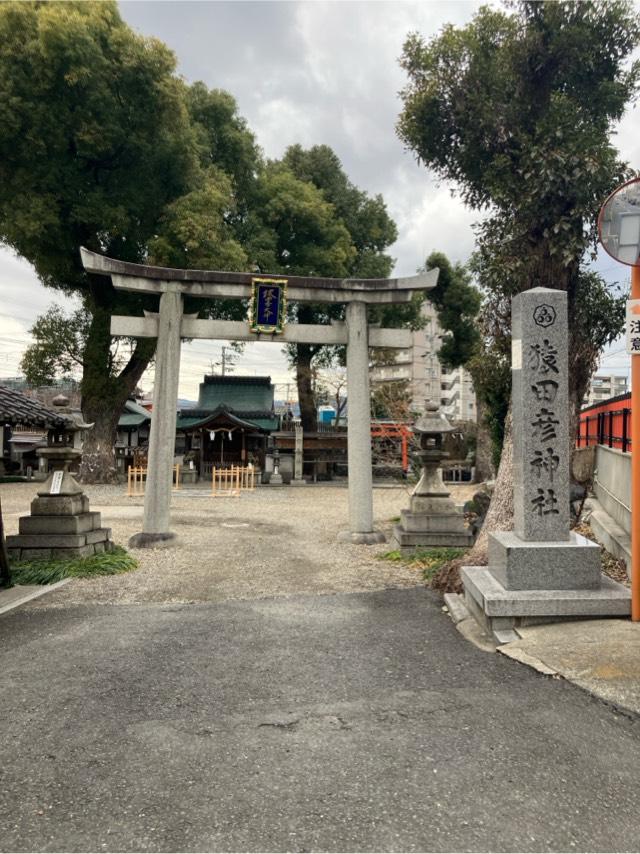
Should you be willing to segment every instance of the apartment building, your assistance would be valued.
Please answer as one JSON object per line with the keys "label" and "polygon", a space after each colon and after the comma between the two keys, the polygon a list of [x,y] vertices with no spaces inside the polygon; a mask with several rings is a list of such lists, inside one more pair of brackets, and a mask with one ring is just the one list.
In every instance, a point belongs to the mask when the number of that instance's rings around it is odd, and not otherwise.
{"label": "apartment building", "polygon": [[424,302],[423,313],[426,322],[424,328],[413,333],[413,342],[410,349],[396,351],[395,360],[387,364],[372,366],[370,376],[372,384],[384,382],[405,380],[410,383],[413,410],[422,411],[426,400],[437,401],[448,419],[455,421],[475,421],[477,416],[475,395],[470,375],[463,367],[448,372],[443,369],[437,356],[442,332],[432,303]]}
{"label": "apartment building", "polygon": [[626,375],[606,375],[598,373],[592,377],[588,394],[583,403],[584,406],[591,405],[628,392],[628,379]]}

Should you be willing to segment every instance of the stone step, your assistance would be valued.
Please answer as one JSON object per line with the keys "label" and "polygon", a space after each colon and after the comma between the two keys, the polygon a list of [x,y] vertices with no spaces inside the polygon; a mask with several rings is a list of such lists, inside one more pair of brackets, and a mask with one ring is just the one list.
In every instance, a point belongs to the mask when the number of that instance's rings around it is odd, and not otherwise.
{"label": "stone step", "polygon": [[80,534],[100,528],[101,524],[101,514],[97,512],[88,512],[75,515],[46,515],[26,516],[19,518],[19,533],[24,535],[35,534]]}

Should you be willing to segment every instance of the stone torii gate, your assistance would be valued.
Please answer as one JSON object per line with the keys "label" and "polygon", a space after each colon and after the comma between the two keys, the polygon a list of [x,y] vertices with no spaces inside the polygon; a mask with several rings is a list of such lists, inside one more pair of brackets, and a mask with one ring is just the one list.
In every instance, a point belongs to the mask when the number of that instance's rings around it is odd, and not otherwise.
{"label": "stone torii gate", "polygon": [[[81,253],[83,265],[88,272],[109,276],[115,288],[138,293],[160,295],[159,315],[145,312],[145,317],[112,316],[111,335],[131,337],[157,337],[153,407],[149,446],[147,487],[145,493],[143,530],[131,539],[130,544],[139,548],[166,544],[176,537],[170,530],[170,510],[180,359],[181,340],[198,338],[287,343],[314,343],[347,346],[348,446],[349,529],[339,534],[340,541],[366,544],[384,541],[384,536],[373,529],[372,469],[370,424],[369,347],[405,349],[411,347],[411,331],[404,329],[380,328],[367,323],[367,304],[408,303],[415,292],[433,288],[437,284],[438,269],[414,277],[390,279],[337,279],[164,268],[118,261],[82,248]],[[287,301],[346,304],[346,321],[328,325],[286,324],[279,335],[252,331],[248,322],[202,319],[183,313],[183,297],[245,299],[251,296],[253,283],[256,278],[286,279]]]}

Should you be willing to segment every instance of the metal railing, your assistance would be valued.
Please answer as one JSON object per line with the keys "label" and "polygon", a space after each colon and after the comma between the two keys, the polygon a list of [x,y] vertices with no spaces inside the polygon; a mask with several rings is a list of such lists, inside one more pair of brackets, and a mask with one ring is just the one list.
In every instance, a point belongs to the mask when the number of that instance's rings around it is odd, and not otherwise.
{"label": "metal railing", "polygon": [[[316,421],[315,430],[310,432],[323,433],[347,433],[347,425],[342,423],[335,425],[326,422]],[[300,420],[296,419],[290,420],[282,419],[280,425],[279,432],[288,433],[294,433],[296,425],[300,425]]]}

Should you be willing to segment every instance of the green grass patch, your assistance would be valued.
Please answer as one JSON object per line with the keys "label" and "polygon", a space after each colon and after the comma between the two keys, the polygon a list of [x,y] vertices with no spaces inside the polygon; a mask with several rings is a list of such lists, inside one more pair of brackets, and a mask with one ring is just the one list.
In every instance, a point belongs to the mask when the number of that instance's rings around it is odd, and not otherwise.
{"label": "green grass patch", "polygon": [[466,549],[449,547],[418,550],[411,554],[404,554],[399,550],[390,551],[378,556],[382,559],[394,562],[404,563],[411,568],[422,571],[424,580],[428,582],[444,564],[461,556],[467,551]]}
{"label": "green grass patch", "polygon": [[11,583],[16,584],[51,584],[66,578],[82,578],[120,574],[136,569],[138,565],[137,560],[128,554],[124,548],[117,546],[110,552],[106,552],[83,558],[69,559],[51,559],[11,562]]}

